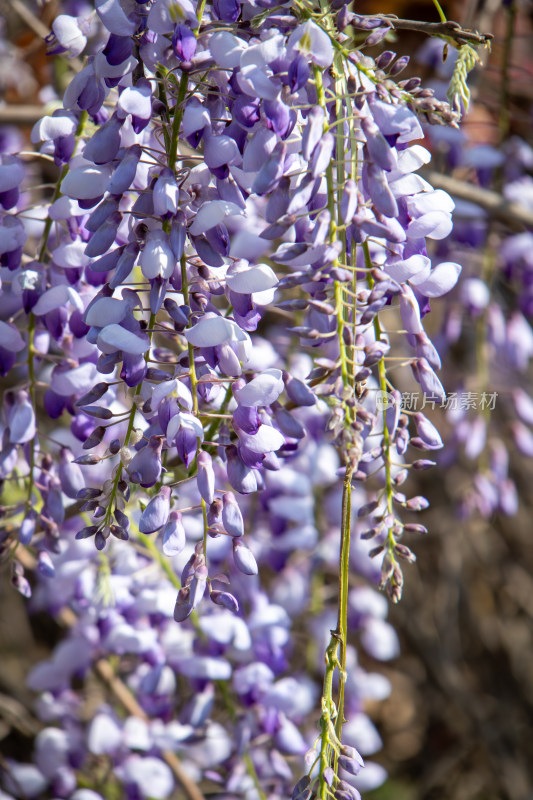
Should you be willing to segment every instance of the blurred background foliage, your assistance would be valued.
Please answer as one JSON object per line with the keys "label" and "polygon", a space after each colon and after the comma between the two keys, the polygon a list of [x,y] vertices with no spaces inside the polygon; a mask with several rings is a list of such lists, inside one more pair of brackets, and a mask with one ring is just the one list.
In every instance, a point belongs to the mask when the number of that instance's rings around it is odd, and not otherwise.
{"label": "blurred background foliage", "polygon": [[[385,785],[367,796],[375,800],[531,800],[533,793],[533,472],[532,462],[516,453],[512,473],[521,500],[515,517],[473,515],[462,519],[456,510],[472,474],[472,462],[465,458],[421,475],[417,489],[432,503],[423,520],[431,534],[417,542],[417,565],[409,569],[402,602],[390,610],[390,620],[400,634],[402,655],[382,669],[393,685],[392,696],[369,710],[383,737],[383,751],[377,755],[391,775]],[[469,80],[473,99],[462,127],[471,144],[498,146],[512,134],[533,145],[533,2],[496,0],[464,0],[440,3],[447,16],[466,27],[494,33],[491,51]],[[5,36],[0,55],[0,136],[8,135],[12,125],[28,139],[32,124],[40,115],[50,82],[61,92],[67,67],[61,59],[48,59],[42,39],[61,6],[54,0],[41,4],[20,0],[0,0],[0,13]],[[31,666],[45,656],[61,636],[61,629],[48,616],[27,616],[24,600],[4,580],[0,581],[0,758],[23,755],[40,724],[31,714],[32,697],[23,680]],[[356,0],[357,13],[388,13],[411,19],[434,21],[438,18],[432,1]],[[390,48],[413,57],[408,72],[429,82],[434,76],[431,67],[417,63],[416,54],[426,39],[423,34],[403,31],[371,53]],[[473,355],[459,345],[448,356],[455,364],[445,363],[444,375],[466,368]],[[456,176],[466,182],[474,180],[473,170],[458,169]],[[447,168],[430,142],[424,143],[434,150],[434,165]],[[495,235],[501,238],[506,233],[499,224]]]}

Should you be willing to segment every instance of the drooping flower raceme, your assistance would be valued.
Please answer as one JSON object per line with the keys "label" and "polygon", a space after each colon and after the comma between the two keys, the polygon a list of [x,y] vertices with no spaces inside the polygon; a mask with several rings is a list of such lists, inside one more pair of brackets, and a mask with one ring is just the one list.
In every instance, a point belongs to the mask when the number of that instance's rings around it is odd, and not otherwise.
{"label": "drooping flower raceme", "polygon": [[[453,289],[462,268],[452,260],[431,264],[426,240],[440,241],[450,233],[453,202],[416,173],[429,159],[416,111],[451,126],[457,118],[447,105],[420,94],[419,84],[394,81],[406,62],[394,56],[383,66],[345,47],[342,16],[302,11],[296,2],[257,11],[253,3],[97,0],[91,20],[61,15],[53,25],[52,52],[79,57],[89,41],[89,56],[64,93],[63,108],[37,122],[31,139],[61,169],[54,194],[31,225],[18,201],[25,168],[16,156],[2,156],[0,247],[4,319],[0,324],[0,367],[5,376],[24,361],[4,399],[1,478],[23,477],[26,494],[6,509],[7,519],[21,520],[19,542],[31,546],[42,579],[35,602],[56,612],[67,603],[78,619],[64,643],[29,675],[32,689],[54,694],[44,718],[72,726],[73,741],[56,743],[54,728],[46,728],[37,744],[36,787],[77,799],[73,762],[90,772],[90,757],[105,754],[129,796],[168,797],[180,772],[167,753],[181,750],[194,780],[213,779],[232,795],[248,794],[252,782],[273,797],[288,797],[296,780],[289,757],[300,757],[296,797],[352,797],[384,778],[379,768],[358,771],[380,742],[364,712],[364,698],[386,696],[389,685],[376,679],[359,688],[347,629],[360,632],[362,646],[378,660],[394,657],[398,645],[379,594],[350,582],[350,552],[361,556],[356,572],[401,598],[402,564],[415,558],[401,537],[422,527],[402,521],[400,510],[421,511],[428,501],[399,492],[411,430],[388,367],[400,352],[425,397],[441,402],[440,359],[423,326],[430,301]],[[126,680],[141,704],[126,720],[103,706],[86,731],[79,707],[69,707],[70,682],[104,655],[133,656]],[[310,677],[289,678],[291,619],[316,608],[311,567],[327,572],[333,563],[340,576],[339,606],[315,614],[312,627],[327,652],[323,692]],[[442,440],[429,418],[418,413],[413,444],[423,450],[438,449]],[[312,493],[325,485],[336,529],[322,526]],[[33,792],[27,773],[14,765],[8,791]],[[192,687],[190,702],[175,705],[175,673]],[[15,557],[12,583],[25,595],[31,590]],[[215,694],[235,724],[214,722]],[[321,693],[321,713],[317,739],[316,702]],[[333,700],[334,674],[343,687]],[[221,699],[214,687],[221,680],[227,686]],[[432,462],[419,458],[412,466],[423,469]]]}

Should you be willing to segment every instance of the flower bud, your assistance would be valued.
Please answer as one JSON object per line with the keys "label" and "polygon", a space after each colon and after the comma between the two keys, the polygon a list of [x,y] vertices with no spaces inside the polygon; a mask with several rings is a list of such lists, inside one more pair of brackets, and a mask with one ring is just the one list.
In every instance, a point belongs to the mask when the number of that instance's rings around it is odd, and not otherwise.
{"label": "flower bud", "polygon": [[236,537],[233,541],[233,556],[235,565],[240,572],[247,575],[258,575],[258,566],[255,558],[252,552],[242,540]]}
{"label": "flower bud", "polygon": [[174,610],[174,619],[178,622],[184,621],[191,613],[193,609],[190,600],[190,591],[188,587],[183,587],[178,593]]}
{"label": "flower bud", "polygon": [[438,431],[434,425],[420,412],[413,415],[419,436],[428,449],[440,449],[443,445],[442,440]]}
{"label": "flower bud", "polygon": [[90,526],[86,526],[76,533],[75,539],[79,540],[91,537],[91,536],[95,535],[98,530],[98,525],[92,525]]}
{"label": "flower bud", "polygon": [[357,512],[357,516],[359,519],[363,518],[367,516],[373,512],[378,508],[379,502],[377,501],[372,501],[366,504],[365,504],[359,508]]}
{"label": "flower bud", "polygon": [[416,560],[416,557],[409,547],[401,543],[397,543],[394,547],[394,551],[397,556],[413,564]]}
{"label": "flower bud", "polygon": [[89,404],[89,405],[94,403],[98,400],[108,391],[109,385],[105,382],[100,382],[94,386],[91,390],[84,395],[75,402],[75,406],[83,406]]}
{"label": "flower bud", "polygon": [[230,492],[226,492],[223,496],[222,521],[225,529],[227,533],[234,537],[241,537],[244,533],[244,526],[242,514],[234,495]]}
{"label": "flower bud", "polygon": [[49,553],[44,550],[39,553],[38,558],[38,562],[37,567],[40,574],[47,578],[51,578],[55,576],[55,568],[50,556]]}
{"label": "flower bud", "polygon": [[73,463],[81,465],[94,465],[98,463],[102,460],[101,457],[97,456],[93,454],[86,455],[77,457],[79,458],[74,459]]}
{"label": "flower bud", "polygon": [[309,776],[305,774],[296,784],[294,788],[291,796],[291,800],[309,800],[311,796],[312,792],[311,785],[311,780]]}
{"label": "flower bud", "polygon": [[87,415],[98,419],[107,420],[113,417],[113,414],[110,409],[99,406],[94,405],[92,406],[81,406],[80,410]]}
{"label": "flower bud", "polygon": [[390,26],[385,26],[383,27],[378,27],[367,37],[366,42],[366,46],[370,47],[374,46],[381,42],[386,36],[390,30]]}
{"label": "flower bud", "polygon": [[113,536],[118,539],[123,541],[127,541],[129,539],[129,535],[128,531],[121,527],[117,525],[112,524],[110,527],[110,531]]}
{"label": "flower bud", "polygon": [[396,57],[396,53],[392,51],[384,51],[377,57],[376,61],[376,65],[379,69],[386,70],[388,67]]}
{"label": "flower bud", "polygon": [[343,780],[339,780],[336,787],[334,794],[335,800],[361,800],[361,796],[358,790],[350,784]]}
{"label": "flower bud", "polygon": [[94,448],[100,444],[105,434],[106,430],[105,426],[97,426],[86,440],[82,446],[86,450]]}
{"label": "flower bud", "polygon": [[36,529],[37,513],[34,509],[30,509],[23,519],[20,526],[19,533],[19,540],[21,544],[28,545],[31,541]]}
{"label": "flower bud", "polygon": [[200,494],[205,503],[209,505],[213,502],[215,487],[215,477],[211,457],[206,451],[199,451],[197,458],[197,464],[198,468],[197,479],[197,486]]}
{"label": "flower bud", "polygon": [[429,501],[425,497],[421,496],[415,496],[407,501],[405,505],[409,510],[415,511],[419,511],[424,510],[429,507]]}
{"label": "flower bud", "polygon": [[139,523],[139,530],[141,533],[148,534],[156,532],[166,524],[169,515],[170,505],[171,489],[167,486],[163,486],[159,493],[152,498],[142,513]]}
{"label": "flower bud", "polygon": [[158,436],[152,436],[147,445],[137,452],[127,466],[127,470],[133,483],[139,483],[144,489],[152,486],[159,480],[162,469],[161,459],[162,445],[162,438]]}
{"label": "flower bud", "polygon": [[391,76],[396,76],[402,72],[407,66],[410,60],[410,56],[404,55],[397,59],[397,60],[389,70]]}
{"label": "flower bud", "polygon": [[210,594],[210,598],[212,602],[229,610],[235,613],[240,609],[237,601],[233,594],[217,590],[212,590]]}
{"label": "flower bud", "polygon": [[121,528],[128,529],[130,524],[129,518],[124,512],[117,508],[115,508],[114,512],[114,516],[117,523]]}
{"label": "flower bud", "polygon": [[36,431],[36,422],[35,413],[29,398],[29,394],[22,390],[16,393],[13,405],[8,411],[9,441],[14,444],[22,444],[30,441],[35,437]]}
{"label": "flower bud", "polygon": [[[412,467],[416,470],[424,470],[436,465],[437,462],[426,459],[419,459],[412,463]],[[415,443],[416,439],[412,439],[412,444],[416,446]]]}

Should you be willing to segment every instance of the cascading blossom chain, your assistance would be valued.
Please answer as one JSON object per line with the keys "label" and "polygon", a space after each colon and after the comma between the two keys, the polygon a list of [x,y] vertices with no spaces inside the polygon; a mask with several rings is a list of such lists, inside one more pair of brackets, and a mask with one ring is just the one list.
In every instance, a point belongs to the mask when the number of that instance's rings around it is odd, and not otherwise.
{"label": "cascading blossom chain", "polygon": [[[23,491],[4,511],[4,547],[13,557],[13,583],[24,595],[32,592],[23,568],[34,557],[41,576],[66,584],[62,601],[78,616],[69,641],[80,648],[55,684],[52,663],[31,676],[33,688],[60,692],[101,653],[135,653],[140,665],[130,681],[144,698],[144,713],[171,717],[170,689],[161,688],[173,669],[197,684],[197,694],[181,725],[158,736],[146,727],[143,746],[108,708],[89,737],[88,752],[113,757],[120,780],[143,796],[165,797],[172,762],[158,757],[198,736],[222,735],[210,717],[215,683],[232,676],[230,644],[239,655],[225,709],[237,726],[235,751],[217,744],[218,773],[190,746],[197,777],[226,782],[227,791],[243,797],[251,780],[256,797],[287,797],[295,780],[287,757],[306,754],[308,774],[297,783],[292,798],[358,798],[357,778],[364,760],[343,734],[344,716],[360,702],[349,674],[348,616],[359,600],[351,581],[354,530],[366,568],[395,602],[402,596],[402,564],[416,558],[402,536],[426,530],[401,515],[426,509],[427,500],[400,491],[411,470],[432,466],[427,454],[443,446],[438,430],[423,413],[404,413],[395,368],[403,366],[429,401],[443,402],[439,355],[423,327],[430,301],[452,290],[462,269],[456,262],[431,262],[426,240],[443,240],[452,230],[453,200],[417,174],[429,161],[419,117],[455,127],[458,115],[413,78],[397,80],[409,60],[386,50],[374,61],[362,52],[388,35],[389,22],[296,1],[283,3],[96,0],[94,13],[82,18],[61,14],[53,25],[49,52],[78,58],[88,47],[90,54],[65,91],[62,106],[33,126],[32,141],[60,172],[52,195],[28,210],[23,159],[2,155],[0,245],[4,320],[0,322],[0,372],[11,380],[4,401],[0,477]],[[285,669],[288,615],[258,582],[262,564],[286,563],[290,546],[270,554],[285,536],[314,551],[315,510],[289,510],[298,469],[310,474],[319,451],[330,455],[323,482],[341,485],[339,504],[338,602],[327,652],[318,739],[297,728],[313,709],[312,693],[293,702],[273,681]],[[164,599],[141,582],[155,564],[167,581]],[[134,741],[155,760],[120,756],[118,742]],[[255,741],[271,736],[280,759],[268,763]],[[92,566],[73,588],[66,565],[81,561]],[[379,598],[363,618],[386,625]],[[163,789],[146,785],[150,768],[159,772]],[[53,786],[61,774],[50,767],[43,779]],[[409,444],[423,451],[423,457],[407,461]],[[346,30],[355,32],[362,44],[353,50]],[[169,655],[173,636],[182,656]]]}

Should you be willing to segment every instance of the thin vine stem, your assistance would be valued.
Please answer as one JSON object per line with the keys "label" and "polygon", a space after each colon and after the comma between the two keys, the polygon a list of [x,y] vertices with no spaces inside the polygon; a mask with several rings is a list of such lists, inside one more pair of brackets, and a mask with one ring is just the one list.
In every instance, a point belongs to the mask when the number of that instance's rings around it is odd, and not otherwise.
{"label": "thin vine stem", "polygon": [[[356,467],[347,453],[343,453],[346,470],[343,486],[340,534],[337,615],[336,629],[331,632],[331,638],[325,654],[326,664],[323,687],[319,763],[318,798],[325,800],[332,794],[326,776],[327,767],[332,767],[337,777],[337,763],[344,719],[344,689],[346,674],[346,658],[348,631],[347,621],[350,562],[352,477]],[[353,300],[348,302],[349,295],[345,295],[343,281],[335,280],[333,289],[336,320],[336,337],[338,342],[341,377],[346,397],[353,398],[355,394],[351,355],[346,344],[344,334],[346,326],[352,329],[355,324],[356,277],[354,272],[352,282]],[[347,236],[341,213],[342,192],[345,181],[345,160],[339,158],[344,139],[342,127],[336,124],[335,135],[337,159],[327,167],[326,177],[328,194],[328,209],[331,216],[329,236],[330,243],[340,238],[342,246],[342,263],[347,262]],[[321,71],[315,65],[314,74],[318,103],[325,111],[324,133],[329,132],[326,96]],[[337,52],[333,72],[337,89],[342,93],[343,87],[340,80],[343,70],[342,55]],[[341,402],[347,429],[354,418],[354,408],[344,398]],[[336,117],[340,118],[343,112],[342,101],[337,97],[335,101]],[[335,673],[338,677],[337,703],[332,697]],[[350,139],[352,146],[355,139],[352,119],[346,121],[350,129]],[[351,171],[356,171],[357,167],[352,160]],[[351,248],[351,257],[356,252]]]}

